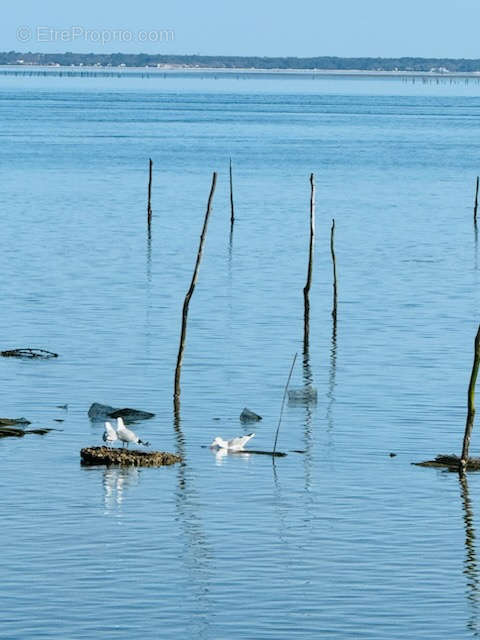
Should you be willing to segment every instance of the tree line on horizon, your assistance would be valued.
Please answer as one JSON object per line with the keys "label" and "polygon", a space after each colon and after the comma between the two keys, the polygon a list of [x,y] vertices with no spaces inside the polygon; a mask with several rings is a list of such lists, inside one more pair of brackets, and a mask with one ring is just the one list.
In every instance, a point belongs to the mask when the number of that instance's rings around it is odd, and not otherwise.
{"label": "tree line on horizon", "polygon": [[169,54],[89,53],[41,53],[8,51],[10,52],[0,52],[0,64],[7,65],[22,63],[42,65],[59,64],[63,66],[77,65],[89,65],[138,67],[164,65],[175,65],[189,67],[229,69],[277,69],[286,70],[293,69],[316,70],[402,71],[427,72],[434,70],[449,72],[471,72],[480,71],[480,59],[425,58],[417,57],[384,58],[380,57],[344,57],[324,56],[303,58],[297,57],[222,56],[186,55]]}

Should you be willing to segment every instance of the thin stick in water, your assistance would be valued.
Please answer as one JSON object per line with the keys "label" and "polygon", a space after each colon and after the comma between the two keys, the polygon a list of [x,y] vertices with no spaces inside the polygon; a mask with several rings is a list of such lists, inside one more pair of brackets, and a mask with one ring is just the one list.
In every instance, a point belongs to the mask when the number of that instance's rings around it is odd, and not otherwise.
{"label": "thin stick in water", "polygon": [[233,189],[232,168],[232,162],[230,157],[229,167],[229,171],[230,191],[230,197],[231,219],[231,225],[233,225],[235,218],[234,210]]}
{"label": "thin stick in water", "polygon": [[217,174],[215,171],[212,177],[212,182],[203,226],[194,270],[190,286],[185,297],[182,314],[182,321],[180,342],[175,373],[174,392],[174,400],[177,404],[180,396],[180,383],[181,369],[183,358],[187,327],[187,321],[189,305],[196,283],[203,250],[204,243],[216,184]]}
{"label": "thin stick in water", "polygon": [[475,198],[474,205],[474,223],[476,227],[477,221],[478,199],[479,187],[479,183],[480,179],[477,175],[476,182]]}
{"label": "thin stick in water", "polygon": [[148,230],[149,229],[150,231],[151,225],[152,214],[151,201],[152,179],[152,172],[153,164],[152,159],[149,159],[149,171],[148,194],[147,217]]}
{"label": "thin stick in water", "polygon": [[284,406],[288,388],[293,371],[297,356],[297,353],[295,353],[287,381],[284,391],[279,420],[275,436],[275,439],[273,449],[273,455],[275,455],[278,436],[282,418],[283,414]]}
{"label": "thin stick in water", "polygon": [[461,457],[461,465],[464,470],[468,462],[470,440],[473,427],[475,412],[474,400],[475,396],[475,387],[480,361],[480,325],[479,325],[474,344],[474,358],[468,391],[468,408],[465,432],[463,441],[463,445]]}
{"label": "thin stick in water", "polygon": [[333,305],[332,314],[334,325],[336,325],[337,317],[337,283],[336,262],[334,246],[335,221],[333,218],[332,222],[330,242],[330,246],[332,259],[333,269]]}

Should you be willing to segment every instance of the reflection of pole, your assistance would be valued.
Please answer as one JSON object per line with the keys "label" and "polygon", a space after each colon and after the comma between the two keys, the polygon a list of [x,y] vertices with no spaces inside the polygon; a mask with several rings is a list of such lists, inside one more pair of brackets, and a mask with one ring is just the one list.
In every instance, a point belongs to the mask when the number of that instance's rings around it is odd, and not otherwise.
{"label": "reflection of pole", "polygon": [[467,597],[474,608],[468,627],[476,635],[478,634],[477,625],[477,614],[479,590],[479,577],[476,557],[475,540],[475,533],[472,507],[468,489],[467,476],[464,474],[459,474],[460,481],[464,523],[465,527],[465,547],[466,553],[464,574],[468,577],[467,586]]}
{"label": "reflection of pole", "polygon": [[178,466],[178,487],[175,493],[175,501],[177,512],[176,522],[181,527],[182,537],[185,543],[184,552],[180,554],[182,565],[187,573],[190,587],[194,592],[195,600],[203,613],[199,618],[196,625],[199,638],[211,637],[209,626],[213,616],[212,606],[209,597],[211,590],[211,577],[213,573],[211,560],[212,554],[202,523],[202,513],[198,509],[199,502],[196,498],[196,494],[193,485],[193,474],[188,472],[185,454],[185,443],[181,428],[180,405],[178,401],[174,413],[174,428],[178,454],[182,456],[183,461]]}
{"label": "reflection of pole", "polygon": [[185,488],[185,442],[181,426],[180,403],[180,398],[174,398],[174,415],[173,424],[176,441],[176,453],[183,459],[179,466],[179,488],[181,489]]}
{"label": "reflection of pole", "polygon": [[336,375],[336,355],[337,351],[336,334],[336,324],[333,322],[332,331],[330,357],[330,367],[328,389],[327,397],[329,398],[327,409],[327,420],[329,431],[332,426],[332,407],[335,401],[334,391]]}
{"label": "reflection of pole", "polygon": [[309,256],[306,285],[303,290],[304,298],[304,354],[308,353],[309,345],[309,315],[310,309],[309,298],[309,294],[311,286],[313,261],[314,240],[315,230],[315,188],[314,175],[313,172],[310,176],[311,191],[310,200],[310,231],[309,252]]}
{"label": "reflection of pole", "polygon": [[463,470],[466,468],[468,462],[470,441],[472,432],[475,414],[474,397],[475,399],[475,387],[480,361],[480,324],[475,339],[475,348],[474,359],[469,386],[468,391],[468,408],[465,432],[461,457],[461,466]]}
{"label": "reflection of pole", "polygon": [[194,271],[189,289],[186,294],[183,307],[181,333],[180,342],[175,373],[174,392],[174,402],[178,401],[180,394],[180,380],[186,336],[188,312],[190,300],[194,291],[198,275],[208,223],[211,210],[212,202],[216,184],[217,174],[215,171],[212,177],[212,183],[208,200],[206,213],[200,239]]}

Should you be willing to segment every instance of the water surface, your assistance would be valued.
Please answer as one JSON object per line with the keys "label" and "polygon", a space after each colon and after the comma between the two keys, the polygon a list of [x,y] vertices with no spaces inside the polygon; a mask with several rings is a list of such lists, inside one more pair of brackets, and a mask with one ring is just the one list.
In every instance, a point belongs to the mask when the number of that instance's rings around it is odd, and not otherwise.
{"label": "water surface", "polygon": [[[394,80],[174,78],[158,79],[0,78],[0,108],[3,313],[0,318],[1,349],[27,346],[48,348],[61,354],[56,361],[30,362],[1,359],[2,417],[27,416],[34,425],[63,429],[45,436],[0,440],[3,549],[1,635],[6,638],[207,638],[437,638],[441,633],[460,639],[478,635],[479,584],[474,533],[480,508],[480,476],[471,473],[463,486],[455,475],[410,466],[410,462],[460,450],[474,337],[478,324],[478,250],[472,222],[473,188],[478,166],[480,95],[475,83],[412,84]],[[93,401],[154,411],[156,416],[134,428],[156,448],[181,452],[186,464],[162,469],[81,468],[79,449],[101,442],[102,426],[88,422],[87,409]],[[278,446],[290,454],[275,464],[266,456],[215,456],[205,447],[217,435],[229,437],[253,430],[240,424],[239,415],[245,405],[263,416],[252,442],[259,449],[271,449],[288,371],[295,351],[300,353],[291,386],[300,387],[310,375],[318,392],[317,406],[286,406]],[[183,300],[190,281],[213,170],[220,174],[199,277],[191,307],[183,374],[180,422],[173,423],[172,390]],[[309,173],[317,182],[317,230],[311,302],[309,369],[302,368],[303,296],[307,265]],[[333,332],[329,236],[332,217],[335,221],[339,286],[338,326]],[[149,156],[154,159],[153,226],[150,242],[146,232],[146,197]],[[233,159],[237,220],[230,236],[228,157]]]}

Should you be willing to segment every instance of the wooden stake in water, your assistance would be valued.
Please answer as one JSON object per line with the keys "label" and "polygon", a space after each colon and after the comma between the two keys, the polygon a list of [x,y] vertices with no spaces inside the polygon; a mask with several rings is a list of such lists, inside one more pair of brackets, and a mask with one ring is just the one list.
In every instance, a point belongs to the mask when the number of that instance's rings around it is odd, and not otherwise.
{"label": "wooden stake in water", "polygon": [[147,217],[148,230],[150,231],[151,225],[152,214],[151,201],[152,179],[152,172],[153,164],[152,159],[149,159],[149,171],[148,194]]}
{"label": "wooden stake in water", "polygon": [[336,262],[334,244],[335,221],[333,218],[332,222],[330,242],[330,246],[332,259],[333,269],[333,305],[332,314],[334,325],[336,325],[337,317],[337,285]]}
{"label": "wooden stake in water", "polygon": [[474,207],[474,221],[475,227],[477,224],[477,217],[478,203],[479,183],[480,179],[477,175],[476,182],[475,198]]}
{"label": "wooden stake in water", "polygon": [[279,420],[275,436],[274,444],[273,449],[273,455],[275,455],[279,431],[283,414],[284,406],[288,388],[293,371],[297,356],[297,353],[295,353],[287,381],[284,391],[281,408]]}
{"label": "wooden stake in water", "polygon": [[309,342],[309,310],[310,312],[309,296],[312,280],[313,258],[315,230],[315,186],[314,175],[313,172],[310,176],[311,193],[310,198],[310,230],[309,251],[309,255],[306,284],[303,290],[304,298],[304,353],[308,352]]}
{"label": "wooden stake in water", "polygon": [[187,321],[189,305],[196,283],[203,250],[204,243],[216,184],[217,174],[215,171],[212,177],[212,182],[203,226],[194,270],[190,286],[185,297],[183,307],[181,333],[177,362],[175,373],[174,390],[174,401],[178,402],[180,395],[180,381],[181,369],[183,358],[187,327]]}
{"label": "wooden stake in water", "polygon": [[475,387],[480,361],[480,324],[475,339],[474,360],[468,390],[468,408],[465,432],[463,441],[463,445],[461,457],[461,464],[464,470],[468,462],[470,441],[472,432],[475,414],[474,397],[475,399]]}
{"label": "wooden stake in water", "polygon": [[234,210],[233,189],[232,168],[232,162],[230,157],[229,166],[229,171],[230,193],[230,197],[231,219],[231,224],[233,227],[233,225],[235,218]]}

